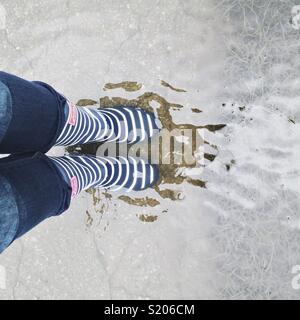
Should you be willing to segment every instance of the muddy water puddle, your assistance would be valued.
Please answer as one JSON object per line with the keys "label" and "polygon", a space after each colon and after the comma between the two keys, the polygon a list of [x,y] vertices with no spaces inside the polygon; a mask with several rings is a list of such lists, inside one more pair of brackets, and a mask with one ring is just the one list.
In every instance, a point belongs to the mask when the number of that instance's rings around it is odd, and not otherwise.
{"label": "muddy water puddle", "polygon": [[[211,144],[200,134],[205,130],[212,132],[216,132],[224,128],[226,124],[218,124],[196,125],[188,123],[175,123],[173,119],[172,112],[182,112],[184,117],[184,111],[188,109],[183,105],[167,101],[164,97],[154,92],[146,92],[133,99],[128,99],[121,97],[110,97],[106,96],[99,98],[99,101],[88,99],[81,99],[76,105],[83,106],[87,106],[100,105],[101,108],[124,106],[139,107],[149,112],[154,113],[159,119],[162,125],[164,134],[168,135],[169,132],[176,133],[175,139],[171,139],[170,145],[170,149],[162,147],[164,137],[157,137],[157,139],[163,139],[155,143],[156,149],[151,149],[159,158],[160,179],[151,191],[151,196],[147,195],[147,191],[143,191],[144,197],[133,197],[126,195],[116,196],[108,191],[90,190],[86,191],[91,195],[95,213],[101,215],[108,210],[110,210],[111,206],[116,207],[115,202],[121,202],[125,203],[133,208],[147,209],[147,215],[143,212],[137,215],[138,219],[143,222],[154,222],[158,220],[160,214],[164,214],[169,211],[168,208],[161,209],[158,215],[156,210],[163,207],[166,201],[181,201],[186,197],[179,186],[185,183],[189,184],[196,188],[206,188],[206,182],[199,177],[189,176],[188,172],[200,166],[205,167],[205,162],[211,162],[215,160],[218,152],[217,146]],[[111,83],[106,84],[103,89],[105,91],[117,89],[122,89],[128,92],[135,92],[137,96],[143,85],[137,82],[127,81],[115,84]],[[188,131],[190,135],[189,144],[191,149],[189,161],[186,161],[186,157],[174,147],[177,139],[182,144],[182,138]],[[68,147],[67,152],[76,152],[95,155],[101,143],[94,143],[82,146]],[[170,84],[165,81],[161,81],[161,85],[179,94],[187,91],[176,87]],[[146,154],[150,151],[148,142],[144,146],[142,142],[137,147],[139,153]],[[197,105],[189,109],[194,115],[194,117],[201,117],[202,110]],[[87,210],[87,226],[91,226],[94,223],[91,215]],[[211,153],[205,153],[205,146],[210,146]],[[171,162],[167,164],[163,161],[167,156]],[[156,208],[155,214],[150,212]],[[202,155],[198,151],[202,148]],[[203,158],[201,162],[199,156]]]}

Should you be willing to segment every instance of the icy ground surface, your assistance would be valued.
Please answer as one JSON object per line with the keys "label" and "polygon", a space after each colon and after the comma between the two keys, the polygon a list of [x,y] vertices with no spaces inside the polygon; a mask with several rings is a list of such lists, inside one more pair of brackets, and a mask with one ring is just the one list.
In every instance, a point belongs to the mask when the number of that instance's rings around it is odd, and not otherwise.
{"label": "icy ground surface", "polygon": [[[142,223],[136,216],[143,208],[136,209],[119,201],[112,202],[102,196],[103,211],[96,212],[89,194],[84,193],[75,200],[67,213],[58,218],[48,220],[10,247],[0,258],[0,265],[6,269],[6,289],[0,289],[0,299],[121,299],[154,298],[158,299],[211,298],[300,298],[300,292],[291,289],[292,267],[300,262],[300,176],[299,165],[300,147],[299,122],[300,50],[297,9],[292,20],[291,11],[298,1],[257,1],[162,0],[66,1],[0,0],[0,69],[31,79],[48,82],[74,101],[83,98],[97,99],[104,95],[134,98],[136,94],[118,90],[103,92],[102,88],[106,82],[137,81],[143,84],[143,90],[157,92],[169,101],[191,107],[198,106],[203,112],[197,116],[187,109],[173,114],[176,121],[196,124],[227,123],[227,128],[214,134],[207,132],[205,138],[218,147],[217,158],[203,171],[203,179],[207,181],[207,190],[183,184],[178,187],[186,197],[177,203],[165,199],[162,205],[167,211],[152,223]],[[186,89],[188,93],[178,93],[160,85],[160,80],[165,80],[177,87]],[[94,224],[87,223],[87,210],[93,218]],[[62,150],[54,150],[54,154],[61,154]]]}

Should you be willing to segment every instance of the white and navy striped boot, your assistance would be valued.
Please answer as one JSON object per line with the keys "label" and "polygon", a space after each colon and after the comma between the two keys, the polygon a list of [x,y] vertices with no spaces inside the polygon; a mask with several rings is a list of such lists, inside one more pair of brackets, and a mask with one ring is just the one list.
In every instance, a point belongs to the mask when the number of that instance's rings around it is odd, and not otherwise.
{"label": "white and navy striped boot", "polygon": [[149,113],[140,108],[130,107],[117,107],[98,109],[93,109],[85,107],[80,107],[68,102],[66,105],[66,123],[59,137],[56,142],[56,146],[72,146],[95,142],[110,142],[114,141],[119,142],[126,142],[130,144],[136,143],[150,138],[161,129],[159,122],[152,113]]}
{"label": "white and navy striped boot", "polygon": [[89,188],[97,188],[108,189],[111,191],[117,191],[124,188],[127,192],[134,190],[135,191],[142,191],[154,185],[159,180],[159,170],[157,165],[151,165],[142,160],[137,160],[132,157],[127,158],[121,157],[117,158],[109,157],[99,157],[75,155],[68,155],[70,156],[58,157],[50,157],[56,166],[66,182],[69,184],[72,189],[72,197]]}

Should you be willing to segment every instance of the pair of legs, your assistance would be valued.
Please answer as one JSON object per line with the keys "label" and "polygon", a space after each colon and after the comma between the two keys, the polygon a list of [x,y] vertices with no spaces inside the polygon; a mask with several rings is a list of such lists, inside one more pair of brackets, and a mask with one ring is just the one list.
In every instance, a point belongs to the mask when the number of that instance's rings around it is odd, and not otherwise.
{"label": "pair of legs", "polygon": [[153,115],[138,108],[123,107],[98,110],[78,107],[69,102],[49,85],[41,82],[31,82],[0,71],[0,153],[11,155],[0,159],[0,253],[14,241],[45,219],[62,213],[68,209],[72,198],[83,190],[94,187],[110,188],[114,190],[122,188],[129,190],[142,190],[154,184],[158,178],[158,168],[135,158],[98,158],[90,156],[71,155],[63,157],[49,158],[44,154],[56,145],[74,145],[100,141],[111,141],[133,143],[150,138],[159,128]]}

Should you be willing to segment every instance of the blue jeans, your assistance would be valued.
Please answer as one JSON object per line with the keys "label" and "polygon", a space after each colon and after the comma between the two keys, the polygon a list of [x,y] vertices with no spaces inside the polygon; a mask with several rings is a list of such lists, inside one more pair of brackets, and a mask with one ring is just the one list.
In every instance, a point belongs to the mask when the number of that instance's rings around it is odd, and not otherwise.
{"label": "blue jeans", "polygon": [[66,99],[60,94],[47,84],[40,82],[31,82],[0,71],[0,154],[12,154],[5,158],[0,159],[0,252],[7,248],[13,241],[27,232],[43,220],[52,216],[60,214],[69,208],[71,196],[71,189],[64,181],[60,174],[50,160],[44,155],[55,143],[66,121],[65,109]]}

